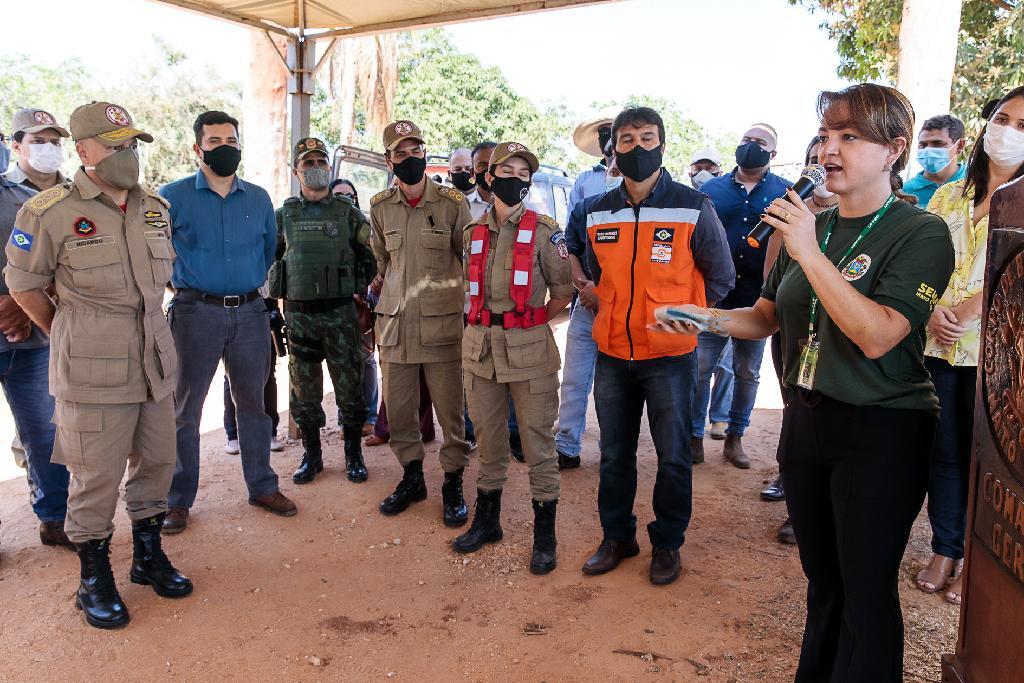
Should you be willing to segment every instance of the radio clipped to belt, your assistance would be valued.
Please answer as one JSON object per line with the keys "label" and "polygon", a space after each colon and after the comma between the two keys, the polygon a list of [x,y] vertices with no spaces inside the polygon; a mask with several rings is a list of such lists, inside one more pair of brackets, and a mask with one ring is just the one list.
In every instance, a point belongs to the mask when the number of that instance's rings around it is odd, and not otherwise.
{"label": "radio clipped to belt", "polygon": [[526,210],[520,219],[513,250],[513,267],[509,293],[514,305],[514,310],[499,314],[491,312],[485,305],[485,286],[490,245],[489,229],[486,223],[474,226],[471,236],[469,267],[469,281],[470,309],[468,315],[469,325],[500,326],[506,329],[527,329],[547,323],[547,310],[543,307],[535,308],[528,305],[532,290],[533,261],[537,216],[533,210]]}

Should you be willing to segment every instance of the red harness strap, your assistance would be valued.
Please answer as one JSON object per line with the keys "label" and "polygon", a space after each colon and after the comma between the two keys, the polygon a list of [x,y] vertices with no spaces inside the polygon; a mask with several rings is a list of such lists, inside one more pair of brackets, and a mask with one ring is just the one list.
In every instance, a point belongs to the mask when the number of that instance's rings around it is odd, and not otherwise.
{"label": "red harness strap", "polygon": [[[537,219],[537,214],[531,210],[526,210],[521,218],[516,235],[513,251],[513,269],[509,290],[515,309],[502,314],[502,327],[506,329],[520,328],[527,329],[547,323],[547,311],[545,307],[534,308],[527,305],[532,292],[533,259]],[[492,325],[492,313],[485,305],[485,289],[487,262],[490,246],[489,228],[485,223],[474,227],[471,236],[469,272],[470,309],[468,315],[468,323],[487,326]]]}

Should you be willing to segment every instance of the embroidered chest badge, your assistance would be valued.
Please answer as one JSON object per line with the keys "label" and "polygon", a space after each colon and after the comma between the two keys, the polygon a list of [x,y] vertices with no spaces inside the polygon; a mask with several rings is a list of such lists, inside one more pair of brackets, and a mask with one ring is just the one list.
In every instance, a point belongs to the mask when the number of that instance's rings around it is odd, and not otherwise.
{"label": "embroidered chest badge", "polygon": [[871,264],[871,257],[865,254],[861,254],[851,261],[842,271],[842,275],[844,279],[851,282],[859,279],[867,273]]}
{"label": "embroidered chest badge", "polygon": [[76,235],[83,236],[89,236],[95,233],[96,227],[95,223],[90,219],[86,217],[80,217],[74,221],[73,230]]}
{"label": "embroidered chest badge", "polygon": [[328,222],[322,225],[322,231],[324,235],[330,238],[334,238],[338,236],[339,232],[339,228],[337,223]]}
{"label": "embroidered chest badge", "polygon": [[660,244],[656,243],[652,245],[651,260],[654,263],[670,263],[672,255],[672,246],[667,244]]}
{"label": "embroidered chest badge", "polygon": [[662,227],[655,229],[654,234],[655,239],[660,242],[670,243],[673,241],[674,233],[674,228]]}

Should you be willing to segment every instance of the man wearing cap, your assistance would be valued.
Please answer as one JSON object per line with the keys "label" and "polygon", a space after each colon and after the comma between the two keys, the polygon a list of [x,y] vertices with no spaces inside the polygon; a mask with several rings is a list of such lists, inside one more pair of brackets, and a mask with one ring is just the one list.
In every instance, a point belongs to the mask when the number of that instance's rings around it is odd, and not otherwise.
{"label": "man wearing cap", "polygon": [[165,534],[184,531],[199,487],[199,428],[203,405],[218,365],[223,361],[236,409],[241,462],[250,504],[280,516],[292,516],[298,511],[294,503],[279,491],[277,476],[270,464],[271,418],[265,413],[263,392],[269,373],[271,337],[266,305],[258,290],[265,282],[277,247],[277,225],[270,197],[265,190],[236,176],[241,157],[238,121],[222,111],[200,113],[193,126],[198,172],[162,187],[160,194],[170,202],[174,227],[173,238],[177,256],[171,281],[175,291],[168,314],[175,344],[181,357],[175,385],[177,462],[168,501],[170,508],[164,524]]}
{"label": "man wearing cap", "polygon": [[721,175],[721,164],[720,155],[714,150],[707,147],[696,152],[692,157],[689,172],[689,177],[693,188],[699,190],[708,180]]}
{"label": "man wearing cap", "polygon": [[469,446],[464,437],[461,349],[464,299],[462,259],[463,243],[462,228],[472,220],[463,194],[440,185],[425,176],[425,145],[419,128],[405,120],[388,124],[382,136],[388,166],[398,183],[371,198],[371,245],[384,283],[375,311],[385,401],[389,413],[392,449],[405,471],[395,491],[379,505],[384,515],[398,514],[427,496],[422,467],[424,451],[418,428],[419,381],[422,368],[444,437],[439,456],[445,473],[442,491],[444,524],[454,527],[464,524],[468,516],[462,493],[462,472],[468,460]]}
{"label": "man wearing cap", "polygon": [[[153,137],[137,128],[125,108],[104,101],[79,106],[71,116],[70,129],[82,164],[71,184],[43,191],[25,203],[6,249],[8,264],[3,272],[13,295],[35,324],[52,336],[48,386],[56,401],[53,418],[57,431],[52,460],[66,465],[71,474],[65,530],[79,553],[82,577],[75,601],[93,627],[112,628],[126,624],[130,616],[117,591],[109,560],[109,549],[119,485],[128,467],[125,500],[133,531],[131,582],[150,585],[163,597],[184,597],[192,592],[192,583],[175,570],[161,548],[160,533],[175,459],[173,445],[174,413],[172,390],[178,359],[161,305],[174,260],[168,203],[139,184],[138,140],[152,143]],[[53,285],[58,304],[45,292]]]}
{"label": "man wearing cap", "polygon": [[[67,130],[60,126],[53,115],[43,109],[27,108],[16,111],[12,121],[12,149],[18,156],[18,162],[5,175],[7,180],[27,187],[36,191],[43,191],[68,180],[59,172],[65,161],[61,139],[69,137]],[[2,168],[6,171],[6,163]]]}
{"label": "man wearing cap", "polygon": [[[752,248],[746,241],[746,236],[757,223],[765,208],[775,199],[784,196],[791,183],[770,172],[770,164],[776,153],[777,135],[773,126],[761,123],[752,125],[743,135],[736,150],[736,167],[724,175],[708,180],[700,188],[712,201],[725,229],[736,272],[735,288],[718,304],[718,308],[729,309],[752,306],[760,295],[764,277],[765,250]],[[732,398],[723,452],[725,460],[740,469],[750,468],[750,461],[742,446],[742,437],[749,424],[759,385],[759,373],[765,340],[744,340],[703,333],[698,336],[698,371],[692,418],[693,433],[691,446],[696,463],[704,460],[703,440],[708,413],[710,380],[724,353],[731,347],[733,379]]]}
{"label": "man wearing cap", "polygon": [[511,399],[519,421],[525,458],[528,465],[534,515],[534,542],[530,568],[534,574],[546,574],[556,567],[555,517],[559,492],[559,475],[552,430],[557,408],[559,355],[549,322],[568,304],[573,290],[564,236],[553,219],[525,208],[532,177],[539,167],[537,157],[519,142],[506,142],[495,146],[487,179],[495,196],[495,206],[483,217],[465,226],[463,243],[469,246],[463,259],[471,304],[462,349],[465,390],[480,444],[480,467],[477,480],[478,494],[472,528],[452,542],[454,550],[468,554],[503,538],[500,517],[502,490],[507,479],[507,407]]}
{"label": "man wearing cap", "polygon": [[[65,466],[51,461],[55,430],[51,420],[55,403],[48,390],[49,337],[32,322],[11,295],[2,275],[0,273],[0,383],[9,404],[20,441],[14,446],[20,455],[19,464],[26,468],[32,507],[39,521],[39,537],[44,545],[74,548],[63,529],[66,516],[69,474]],[[17,184],[0,175],[0,245],[8,242],[14,229],[15,218],[25,201],[36,195],[36,191],[25,184]],[[0,251],[0,270],[7,264],[6,254]],[[0,150],[6,151],[6,144],[0,141]]]}
{"label": "man wearing cap", "polygon": [[[573,305],[566,335],[565,361],[563,371],[555,441],[559,469],[579,468],[583,434],[586,427],[588,400],[593,384],[597,350],[592,334],[596,305],[592,277],[585,262],[570,254],[570,260],[573,285],[580,293]],[[611,166],[612,150],[610,144],[613,115],[602,115],[580,124],[573,133],[574,144],[587,155],[602,157],[602,161],[579,175],[569,195],[568,206],[570,217],[565,232],[566,243],[582,245],[585,241],[585,224],[583,200],[601,195],[622,181],[620,176],[614,181],[609,178],[608,170]]]}
{"label": "man wearing cap", "polygon": [[362,394],[363,354],[353,295],[364,292],[376,274],[376,262],[368,245],[370,225],[349,198],[330,193],[331,169],[326,145],[317,138],[304,138],[296,144],[293,154],[293,172],[300,184],[300,195],[287,199],[276,214],[278,236],[275,262],[271,268],[270,293],[275,298],[284,298],[289,340],[290,411],[301,432],[305,452],[292,480],[298,484],[310,483],[323,468],[320,429],[327,423],[321,404],[323,388],[322,365],[326,359],[343,425],[345,461],[348,480],[362,482],[368,477],[359,442],[368,409]]}

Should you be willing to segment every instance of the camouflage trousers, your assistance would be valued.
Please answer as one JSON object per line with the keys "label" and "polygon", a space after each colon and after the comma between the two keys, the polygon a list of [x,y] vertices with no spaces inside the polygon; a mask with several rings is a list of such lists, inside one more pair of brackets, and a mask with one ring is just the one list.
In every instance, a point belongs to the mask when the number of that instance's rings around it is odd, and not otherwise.
{"label": "camouflage trousers", "polygon": [[364,352],[361,344],[355,306],[343,306],[330,311],[314,313],[286,312],[290,353],[289,363],[290,389],[289,401],[291,414],[300,429],[318,429],[327,423],[322,407],[323,385],[322,364],[325,359],[334,389],[340,424],[362,428],[367,415],[367,408],[362,391]]}

